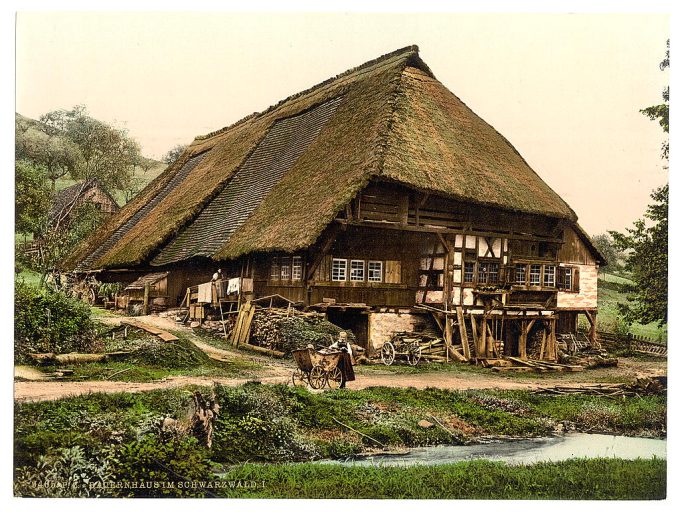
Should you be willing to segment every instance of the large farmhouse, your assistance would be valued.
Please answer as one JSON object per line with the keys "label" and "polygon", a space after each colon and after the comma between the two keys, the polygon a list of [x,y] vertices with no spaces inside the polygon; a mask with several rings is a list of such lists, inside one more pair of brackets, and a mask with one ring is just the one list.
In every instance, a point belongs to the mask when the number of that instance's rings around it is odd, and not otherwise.
{"label": "large farmhouse", "polygon": [[167,273],[166,303],[182,303],[187,288],[208,281],[218,267],[226,278],[240,278],[249,284],[243,290],[256,298],[275,294],[326,312],[332,321],[351,330],[369,351],[375,351],[394,331],[411,331],[436,318],[453,339],[474,335],[477,356],[497,354],[501,340],[505,354],[526,357],[536,339],[542,359],[556,359],[555,334],[575,332],[579,313],[589,320],[593,338],[597,307],[597,268],[604,261],[578,223],[576,214],[529,166],[514,147],[436,79],[415,46],[398,50],[339,75],[213,133],[197,137],[179,159],[78,248],[65,264],[78,271],[97,271],[104,280],[132,282],[149,273]]}

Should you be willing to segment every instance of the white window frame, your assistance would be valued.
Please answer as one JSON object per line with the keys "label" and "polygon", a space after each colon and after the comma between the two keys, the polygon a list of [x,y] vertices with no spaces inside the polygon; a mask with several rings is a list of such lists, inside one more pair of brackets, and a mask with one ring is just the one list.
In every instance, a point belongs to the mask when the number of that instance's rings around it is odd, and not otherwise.
{"label": "white window frame", "polygon": [[292,281],[302,281],[302,256],[293,256],[291,262],[291,277]]}
{"label": "white window frame", "polygon": [[[543,286],[546,287],[552,287],[552,288],[556,287],[557,279],[557,267],[554,265],[543,265]],[[552,277],[551,281],[547,281],[549,277]],[[549,269],[553,270],[549,273]]]}
{"label": "white window frame", "polygon": [[573,267],[568,266],[564,266],[564,289],[568,291],[572,291],[573,289]]}
{"label": "white window frame", "polygon": [[270,273],[270,280],[273,281],[279,281],[280,279],[280,272],[279,261],[278,257],[273,257],[271,264]]}
{"label": "white window frame", "polygon": [[[350,261],[350,265],[349,269],[350,271],[349,278],[350,276],[350,281],[355,282],[364,282],[366,278],[366,262],[363,260],[359,260],[353,259]],[[360,277],[355,277],[355,271],[360,271]],[[355,264],[360,264],[360,267],[355,268]]]}
{"label": "white window frame", "polygon": [[[529,264],[529,275],[528,286],[541,286],[542,271],[543,271],[541,264]],[[538,277],[538,282],[533,282],[533,277],[537,275]],[[536,267],[538,267],[538,272],[537,274],[533,272]]]}
{"label": "white window frame", "polygon": [[[347,274],[348,260],[341,258],[332,258],[331,277],[331,281],[336,282],[343,282],[347,281]],[[336,267],[336,263],[338,264],[342,264],[342,267]],[[338,271],[336,274],[336,270]]]}
{"label": "white window frame", "polygon": [[[368,265],[367,280],[368,282],[377,283],[383,282],[384,278],[384,265],[382,261],[368,261]],[[377,269],[379,276],[376,278],[374,275]],[[372,270],[372,265],[374,267]],[[375,267],[377,264],[377,268]]]}
{"label": "white window frame", "polygon": [[291,261],[289,257],[282,257],[280,261],[280,277],[281,281],[289,281],[291,278]]}
{"label": "white window frame", "polygon": [[[522,286],[527,284],[527,265],[522,263],[516,263],[515,266],[515,283]],[[523,271],[520,273],[517,271],[521,269]],[[521,273],[521,282],[519,277]]]}

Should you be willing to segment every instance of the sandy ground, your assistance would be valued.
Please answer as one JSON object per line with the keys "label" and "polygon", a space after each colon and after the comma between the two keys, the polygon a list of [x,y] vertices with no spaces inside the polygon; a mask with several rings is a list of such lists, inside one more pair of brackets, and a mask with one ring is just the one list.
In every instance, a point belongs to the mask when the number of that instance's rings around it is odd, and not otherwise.
{"label": "sandy ground", "polygon": [[[188,328],[176,324],[172,319],[155,316],[146,316],[136,318],[161,329],[184,332],[193,343],[212,358],[223,361],[231,361],[237,359],[249,359],[263,365],[254,378],[212,378],[185,376],[176,376],[148,383],[136,383],[116,381],[59,382],[55,381],[44,381],[45,377],[39,370],[29,366],[15,366],[15,376],[23,379],[14,383],[14,396],[16,401],[25,402],[52,400],[90,393],[139,392],[190,385],[206,385],[221,384],[234,386],[255,380],[265,383],[289,383],[294,367],[293,362],[273,359],[232,350],[219,349],[205,343]],[[449,372],[401,373],[375,368],[356,367],[357,380],[347,384],[348,389],[361,389],[374,386],[427,388],[434,387],[455,390],[478,389],[529,389],[568,383],[574,385],[616,381],[625,382],[641,376],[666,374],[666,361],[644,361],[628,358],[620,358],[618,368],[598,369],[575,373],[559,373],[542,375],[540,379],[531,379],[521,375],[505,373],[453,371]],[[122,317],[102,317],[101,321],[114,325],[119,323]]]}

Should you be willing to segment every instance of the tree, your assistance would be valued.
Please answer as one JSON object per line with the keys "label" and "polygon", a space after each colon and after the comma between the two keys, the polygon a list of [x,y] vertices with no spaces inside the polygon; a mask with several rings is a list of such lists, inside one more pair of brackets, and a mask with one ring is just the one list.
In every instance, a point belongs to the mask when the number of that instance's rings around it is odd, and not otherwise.
{"label": "tree", "polygon": [[611,271],[619,269],[619,261],[621,258],[621,253],[615,246],[612,237],[606,233],[599,234],[592,237],[592,242],[597,249],[604,257],[607,262],[607,266],[601,266],[600,269],[603,272]]}
{"label": "tree", "polygon": [[[667,184],[651,192],[651,197],[653,201],[647,208],[643,218],[636,221],[632,228],[626,229],[626,234],[610,232],[618,249],[627,253],[625,269],[631,273],[634,284],[627,287],[629,304],[618,304],[619,310],[627,321],[645,323],[656,322],[660,325],[667,324],[668,317],[668,222],[669,188]],[[669,89],[667,86],[662,93],[663,103],[640,111],[653,120],[657,120],[665,133],[669,131]],[[666,54],[660,66],[663,71],[670,65],[668,40]],[[667,161],[669,154],[669,144],[666,140],[662,146],[662,158]]]}
{"label": "tree", "polygon": [[168,165],[173,164],[184,152],[187,149],[187,145],[182,144],[178,144],[172,148],[162,157],[162,161]]}
{"label": "tree", "polygon": [[79,147],[66,137],[58,135],[51,135],[36,128],[30,128],[16,135],[15,150],[17,159],[26,159],[45,168],[47,175],[51,182],[52,192],[56,186],[56,180],[70,173],[73,177],[77,172],[83,161]]}
{"label": "tree", "polygon": [[633,228],[628,228],[625,234],[617,232],[610,232],[618,249],[629,252],[624,269],[630,273],[635,284],[627,286],[629,304],[618,304],[619,310],[628,322],[639,322],[645,324],[656,321],[659,325],[666,324],[668,319],[667,302],[668,291],[667,286],[668,264],[668,209],[669,189],[667,184],[652,192],[653,203],[649,205],[643,218],[635,222]]}
{"label": "tree", "polygon": [[[662,103],[660,104],[641,109],[641,112],[652,120],[657,120],[665,133],[669,133],[669,87],[667,86],[662,93]],[[665,57],[661,62],[659,66],[662,71],[669,67],[670,63],[670,41],[667,40]],[[669,156],[669,146],[668,139],[662,143],[662,158],[667,160]]]}
{"label": "tree", "polygon": [[26,160],[18,160],[15,165],[15,231],[22,234],[29,234],[38,233],[46,221],[50,203],[50,191],[46,184],[47,178],[45,169]]}
{"label": "tree", "polygon": [[140,157],[140,148],[137,142],[129,137],[126,130],[113,127],[90,116],[84,106],[77,106],[69,111],[63,109],[50,112],[40,117],[40,121],[43,131],[50,135],[60,135],[67,138],[78,146],[82,155],[82,165],[75,168],[71,174],[72,178],[85,180],[97,178],[104,188],[111,192],[116,189],[123,190],[132,177],[134,168]]}

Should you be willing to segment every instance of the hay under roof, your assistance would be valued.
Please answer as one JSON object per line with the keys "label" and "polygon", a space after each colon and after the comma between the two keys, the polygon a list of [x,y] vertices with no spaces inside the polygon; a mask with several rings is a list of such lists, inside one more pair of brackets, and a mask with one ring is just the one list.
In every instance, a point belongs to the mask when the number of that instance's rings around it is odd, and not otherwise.
{"label": "hay under roof", "polygon": [[[284,100],[261,113],[255,113],[230,126],[194,140],[183,156],[79,247],[65,265],[82,269],[122,267],[148,263],[161,265],[198,256],[227,259],[253,252],[279,250],[290,252],[312,245],[322,231],[371,179],[380,177],[453,198],[508,210],[577,220],[569,206],[537,176],[511,144],[436,80],[426,64],[419,58],[417,47],[411,45],[355,68]],[[264,184],[243,206],[245,188],[253,192],[259,177]],[[296,125],[298,134],[289,130]]]}

